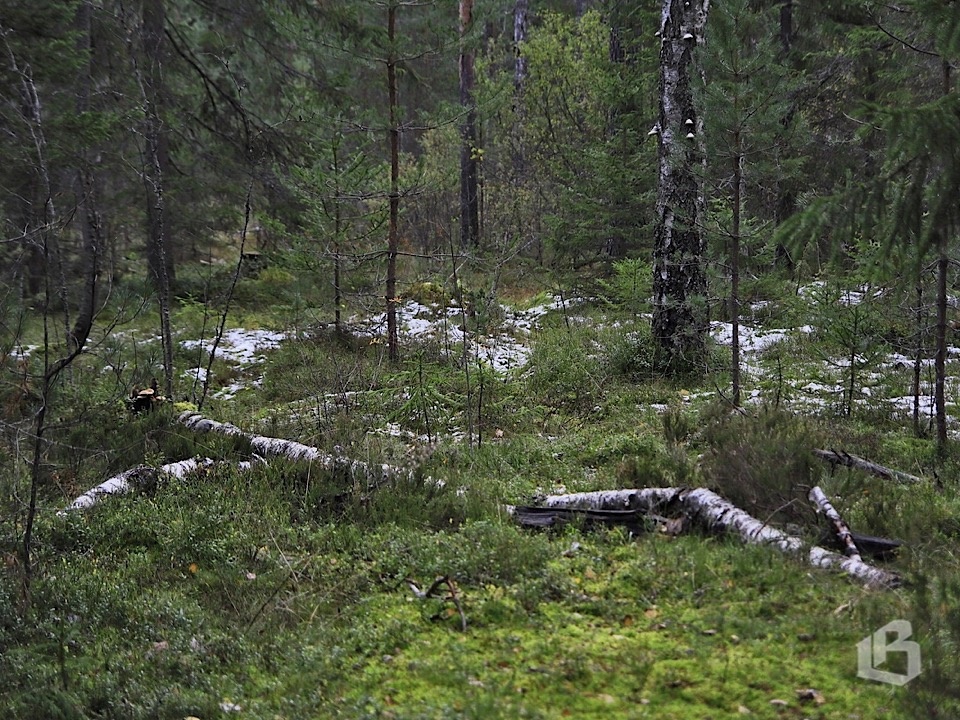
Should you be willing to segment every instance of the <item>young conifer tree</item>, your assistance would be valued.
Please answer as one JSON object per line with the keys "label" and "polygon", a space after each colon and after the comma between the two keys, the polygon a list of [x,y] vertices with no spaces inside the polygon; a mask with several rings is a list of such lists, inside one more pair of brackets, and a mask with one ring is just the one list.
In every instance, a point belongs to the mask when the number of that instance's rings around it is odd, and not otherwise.
{"label": "young conifer tree", "polygon": [[756,222],[759,203],[750,196],[760,194],[760,186],[777,184],[790,162],[784,157],[791,123],[784,123],[789,89],[786,70],[778,60],[778,21],[769,10],[755,11],[746,0],[733,0],[714,9],[708,28],[704,62],[706,79],[703,102],[708,155],[711,160],[708,177],[709,193],[716,201],[712,206],[726,209],[714,216],[720,241],[725,244],[730,282],[728,300],[730,321],[732,326],[731,401],[739,407],[741,396],[740,353],[740,286],[741,254],[747,244],[755,243],[763,224]]}

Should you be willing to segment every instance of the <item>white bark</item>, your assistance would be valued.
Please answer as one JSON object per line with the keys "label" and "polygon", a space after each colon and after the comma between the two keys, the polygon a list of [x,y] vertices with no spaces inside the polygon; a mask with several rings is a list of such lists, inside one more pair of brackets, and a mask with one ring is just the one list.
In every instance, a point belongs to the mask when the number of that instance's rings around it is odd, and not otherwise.
{"label": "white bark", "polygon": [[[785,553],[798,555],[804,548],[803,540],[765,524],[708,489],[660,488],[647,488],[611,491],[603,491],[551,496],[540,499],[540,505],[545,507],[623,510],[628,509],[654,510],[673,503],[678,503],[686,515],[711,531],[735,531],[745,543],[770,545]],[[871,587],[882,588],[897,587],[901,580],[895,573],[869,565],[858,557],[847,557],[814,545],[808,551],[808,561],[815,567],[839,569]]]}
{"label": "white bark", "polygon": [[146,465],[140,465],[125,471],[114,476],[79,496],[68,506],[57,513],[62,516],[70,511],[89,508],[98,503],[103,496],[126,493],[133,487],[142,482],[160,475],[166,475],[177,479],[181,479],[191,472],[201,467],[212,465],[213,461],[208,458],[200,459],[192,459],[171,463],[158,468],[154,468]]}
{"label": "white bark", "polygon": [[808,492],[808,497],[827,518],[831,523],[837,536],[846,549],[844,554],[849,558],[858,561],[862,560],[860,551],[854,541],[851,531],[819,486],[815,486]]}
{"label": "white bark", "polygon": [[[413,479],[414,475],[413,471],[386,464],[372,464],[342,456],[329,454],[317,448],[294,441],[248,433],[229,423],[222,423],[205,418],[198,413],[188,411],[179,415],[179,422],[195,432],[210,432],[245,437],[259,454],[285,457],[294,460],[303,460],[315,463],[329,471],[345,471],[352,479],[363,478],[371,486],[402,479]],[[426,482],[442,486],[441,482],[427,478]]]}

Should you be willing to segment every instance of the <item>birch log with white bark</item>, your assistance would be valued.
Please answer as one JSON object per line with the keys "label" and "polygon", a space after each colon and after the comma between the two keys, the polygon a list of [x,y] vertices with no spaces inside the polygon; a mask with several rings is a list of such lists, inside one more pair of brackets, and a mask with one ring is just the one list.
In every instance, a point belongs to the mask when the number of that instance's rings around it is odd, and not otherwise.
{"label": "birch log with white bark", "polygon": [[860,551],[855,542],[852,533],[847,525],[828,499],[825,494],[819,486],[815,486],[808,492],[808,497],[816,506],[819,512],[823,513],[831,523],[835,534],[844,548],[844,553],[847,557],[858,561],[862,560]]}
{"label": "birch log with white bark", "polygon": [[[804,548],[804,540],[767,525],[708,489],[662,488],[648,488],[548,496],[539,500],[542,507],[606,509],[637,509],[660,513],[672,505],[679,506],[686,515],[709,531],[735,531],[745,543],[769,545],[789,554],[799,554]],[[886,588],[899,586],[901,581],[897,574],[865,563],[859,558],[847,557],[814,545],[808,551],[808,561],[815,567],[840,569],[871,587]]]}
{"label": "birch log with white bark", "polygon": [[[195,432],[212,432],[246,438],[257,453],[261,455],[281,456],[294,460],[303,460],[319,464],[324,470],[344,472],[352,479],[364,478],[370,487],[399,480],[412,480],[415,476],[413,471],[388,464],[373,464],[343,456],[327,453],[315,447],[290,440],[257,435],[248,433],[229,423],[223,423],[206,418],[196,412],[186,411],[179,416],[179,422]],[[442,485],[441,481],[435,481],[428,478],[424,482]]]}
{"label": "birch log with white bark", "polygon": [[193,458],[168,464],[158,468],[146,465],[139,465],[124,471],[110,478],[79,496],[68,506],[57,514],[64,515],[69,511],[88,508],[96,504],[106,495],[122,494],[128,492],[132,488],[156,481],[158,476],[163,475],[179,479],[201,467],[212,465],[213,461],[208,458],[198,459]]}

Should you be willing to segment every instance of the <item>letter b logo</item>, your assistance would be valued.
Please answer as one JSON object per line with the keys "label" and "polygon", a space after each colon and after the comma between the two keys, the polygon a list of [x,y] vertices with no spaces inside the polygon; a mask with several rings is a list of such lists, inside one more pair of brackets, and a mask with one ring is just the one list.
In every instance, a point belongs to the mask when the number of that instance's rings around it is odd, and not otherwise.
{"label": "letter b logo", "polygon": [[[858,677],[899,686],[904,685],[918,676],[921,671],[920,645],[914,641],[908,640],[912,633],[912,626],[908,620],[895,620],[882,627],[871,635],[866,637],[857,644],[858,658]],[[907,667],[906,674],[877,669],[886,662],[888,653],[906,653]],[[892,641],[887,638],[891,634],[896,636]]]}

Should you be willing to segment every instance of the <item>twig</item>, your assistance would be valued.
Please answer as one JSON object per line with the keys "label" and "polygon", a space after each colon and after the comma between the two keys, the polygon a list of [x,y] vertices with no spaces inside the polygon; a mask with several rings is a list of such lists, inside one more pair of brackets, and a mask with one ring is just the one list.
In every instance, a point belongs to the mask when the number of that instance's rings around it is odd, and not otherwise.
{"label": "twig", "polygon": [[448,591],[443,600],[452,602],[456,608],[460,616],[461,624],[461,630],[466,633],[467,627],[467,620],[458,596],[457,588],[454,582],[447,576],[438,576],[432,584],[426,591],[422,591],[416,582],[410,578],[406,578],[405,581],[418,599],[427,599],[433,597],[439,588],[445,585]]}

